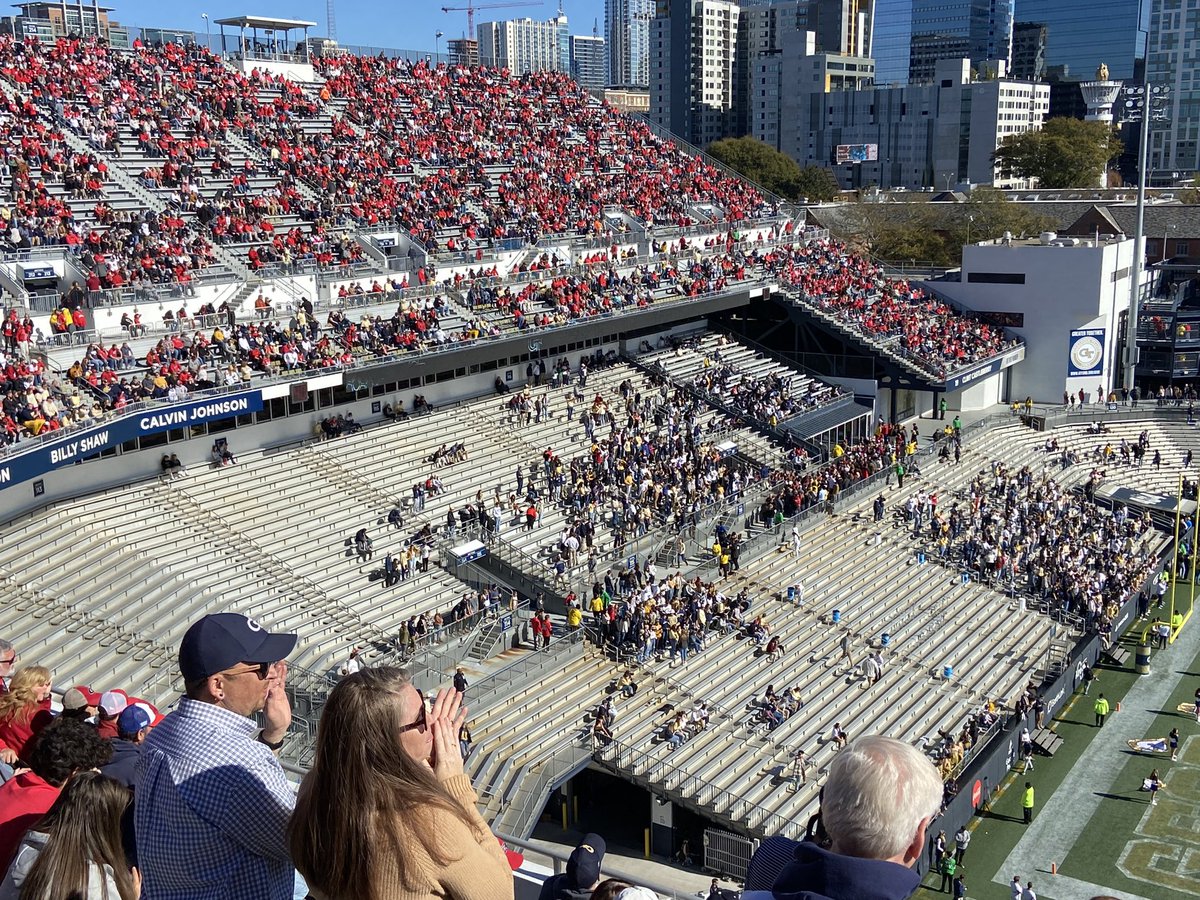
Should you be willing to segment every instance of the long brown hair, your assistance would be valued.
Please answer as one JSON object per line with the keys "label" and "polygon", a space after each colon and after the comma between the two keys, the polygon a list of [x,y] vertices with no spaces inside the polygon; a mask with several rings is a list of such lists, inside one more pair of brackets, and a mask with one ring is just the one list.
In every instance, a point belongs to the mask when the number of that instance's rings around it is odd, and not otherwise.
{"label": "long brown hair", "polygon": [[18,669],[12,677],[8,692],[0,694],[0,722],[18,721],[22,724],[27,723],[32,717],[37,708],[37,687],[52,680],[49,668],[41,666],[28,666]]}
{"label": "long brown hair", "polygon": [[289,844],[294,865],[316,892],[331,899],[380,900],[379,873],[396,873],[407,888],[417,886],[417,871],[408,848],[416,841],[436,864],[443,866],[460,857],[455,848],[436,845],[429,823],[430,813],[438,809],[458,818],[471,829],[477,827],[457,800],[452,797],[424,761],[413,759],[401,745],[402,714],[398,694],[411,680],[409,673],[401,668],[383,667],[363,670],[343,678],[328,696],[319,726],[314,763],[300,791],[289,827]]}
{"label": "long brown hair", "polygon": [[111,900],[137,900],[137,894],[121,841],[121,818],[133,798],[129,789],[116,780],[93,771],[83,771],[71,778],[36,829],[47,834],[48,839],[21,886],[20,900],[67,900],[88,896],[90,866],[110,867],[118,897],[105,897]]}

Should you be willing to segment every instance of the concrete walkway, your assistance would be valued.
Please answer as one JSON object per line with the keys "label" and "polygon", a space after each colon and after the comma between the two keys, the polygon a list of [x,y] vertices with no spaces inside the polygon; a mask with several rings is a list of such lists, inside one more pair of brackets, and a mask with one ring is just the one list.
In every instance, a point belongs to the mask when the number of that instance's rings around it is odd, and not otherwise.
{"label": "concrete walkway", "polygon": [[[1127,741],[1145,738],[1159,710],[1165,707],[1183,677],[1180,672],[1189,666],[1200,650],[1200,627],[1195,624],[1184,628],[1176,642],[1152,656],[1152,675],[1140,677],[1124,698],[1121,713],[1113,713],[1047,803],[1036,811],[1035,819],[993,878],[994,883],[1008,884],[1014,874],[1034,882],[1038,896],[1047,900],[1086,900],[1097,895],[1107,895],[1124,900],[1149,900],[1142,896],[1118,891],[1067,876],[1050,874],[1051,861],[1061,865],[1100,807],[1104,794],[1121,794],[1126,788],[1116,783],[1129,758]],[[1079,714],[1091,717],[1094,698],[1081,696],[1075,702],[1081,706]],[[1014,790],[1021,790],[1014,781]]]}

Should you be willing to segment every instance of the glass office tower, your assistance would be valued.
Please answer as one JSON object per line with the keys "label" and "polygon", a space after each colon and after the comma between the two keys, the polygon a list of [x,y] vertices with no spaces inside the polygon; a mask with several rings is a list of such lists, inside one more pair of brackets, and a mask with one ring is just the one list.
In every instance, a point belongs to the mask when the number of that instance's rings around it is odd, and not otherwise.
{"label": "glass office tower", "polygon": [[1142,56],[1142,37],[1138,32],[1138,0],[1016,0],[1014,15],[1016,22],[1047,25],[1045,64],[1048,70],[1074,78],[1091,79],[1102,62],[1108,66],[1110,79],[1119,80],[1133,79],[1135,73],[1135,60]]}

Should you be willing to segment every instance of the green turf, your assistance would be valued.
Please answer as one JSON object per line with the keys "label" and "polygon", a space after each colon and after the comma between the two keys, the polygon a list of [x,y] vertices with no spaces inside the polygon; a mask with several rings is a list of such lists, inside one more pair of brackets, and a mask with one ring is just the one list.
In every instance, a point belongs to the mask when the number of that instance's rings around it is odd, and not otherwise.
{"label": "green turf", "polygon": [[[1188,890],[1190,869],[1200,878],[1200,804],[1193,810],[1190,797],[1200,798],[1200,735],[1189,744],[1188,737],[1200,731],[1192,716],[1177,713],[1175,704],[1192,701],[1197,682],[1186,675],[1200,676],[1199,653],[1145,737],[1163,737],[1174,727],[1179,727],[1185,751],[1177,765],[1166,758],[1149,758],[1131,752],[1118,783],[1120,790],[1103,800],[1092,821],[1065,860],[1057,860],[1061,874],[1156,900],[1193,900],[1200,895],[1200,880]],[[992,803],[990,811],[972,821],[973,839],[963,867],[971,900],[1010,900],[1008,885],[993,883],[993,879],[1024,831],[1020,806],[1020,762]],[[1055,729],[1066,741],[1054,758],[1036,757],[1034,773],[1040,808],[1076,764],[1087,765],[1086,752],[1095,735],[1090,698],[1078,692],[1055,719]],[[1139,677],[1131,668],[1115,669],[1101,666],[1093,694],[1103,691],[1115,708]],[[1147,825],[1148,835],[1135,834],[1149,808],[1146,795],[1137,789],[1154,766],[1165,779],[1164,789]],[[1132,863],[1155,880],[1151,883],[1128,878],[1116,865],[1130,841],[1141,840]],[[930,874],[915,896],[919,900],[947,896],[938,891],[941,875]],[[1139,626],[1121,641],[1132,653],[1142,630]],[[1015,874],[1038,881],[1036,873],[1004,873],[1004,882]],[[1175,845],[1161,846],[1160,837],[1177,840]],[[1173,877],[1184,892],[1168,886]],[[1200,618],[1186,627],[1200,627]],[[1190,834],[1191,847],[1182,842]],[[1182,605],[1187,601],[1181,595],[1176,602]],[[1194,821],[1196,833],[1188,831]]]}

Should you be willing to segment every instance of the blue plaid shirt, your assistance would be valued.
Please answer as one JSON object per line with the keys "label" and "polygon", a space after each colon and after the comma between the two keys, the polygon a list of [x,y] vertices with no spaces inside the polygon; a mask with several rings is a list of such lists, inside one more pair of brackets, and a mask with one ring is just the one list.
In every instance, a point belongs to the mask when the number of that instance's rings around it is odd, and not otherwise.
{"label": "blue plaid shirt", "polygon": [[218,706],[185,698],[146,738],[135,788],[135,829],[144,900],[292,900],[295,873],[287,851],[286,827],[296,799],[276,758],[266,746],[256,740],[258,728],[250,719]]}

